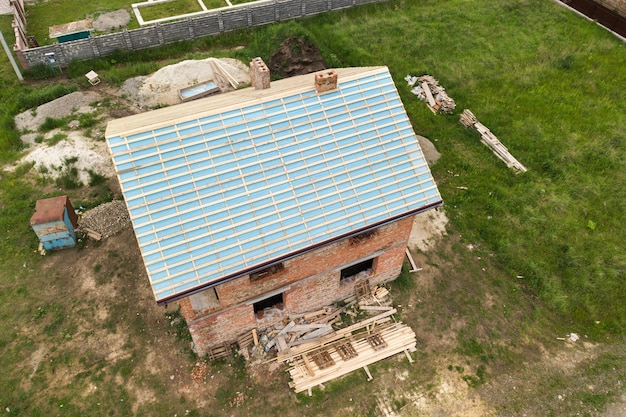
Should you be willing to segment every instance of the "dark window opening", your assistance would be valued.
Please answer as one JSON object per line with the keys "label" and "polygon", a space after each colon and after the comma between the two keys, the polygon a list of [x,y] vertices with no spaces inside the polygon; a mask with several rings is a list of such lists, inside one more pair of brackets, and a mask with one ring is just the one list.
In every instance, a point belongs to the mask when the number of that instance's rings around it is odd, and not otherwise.
{"label": "dark window opening", "polygon": [[273,265],[260,271],[256,272],[250,274],[250,281],[254,281],[268,277],[277,273],[283,270],[284,270],[284,264],[282,263],[278,263],[280,264]]}
{"label": "dark window opening", "polygon": [[361,275],[366,276],[370,276],[373,270],[374,258],[358,263],[348,267],[341,270],[341,282],[353,281],[357,280]]}
{"label": "dark window opening", "polygon": [[253,304],[254,312],[258,318],[258,313],[266,309],[270,309],[275,308],[273,309],[283,310],[283,293],[281,293],[270,297]]}

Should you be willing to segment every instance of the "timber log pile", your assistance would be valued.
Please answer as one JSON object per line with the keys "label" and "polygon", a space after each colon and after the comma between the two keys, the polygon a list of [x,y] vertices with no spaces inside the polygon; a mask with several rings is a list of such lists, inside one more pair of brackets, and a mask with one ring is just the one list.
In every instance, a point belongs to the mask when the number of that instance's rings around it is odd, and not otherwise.
{"label": "timber log pile", "polygon": [[411,92],[416,95],[419,99],[426,102],[429,109],[435,113],[439,112],[446,113],[452,113],[454,110],[456,105],[453,99],[449,97],[445,90],[438,82],[435,78],[429,75],[415,76],[407,75],[405,79],[410,87],[412,87]]}
{"label": "timber log pile", "polygon": [[518,173],[526,172],[527,170],[516,158],[512,156],[508,150],[488,128],[479,122],[472,112],[465,108],[460,117],[460,122],[463,126],[475,128],[481,135],[481,142],[491,149],[496,156],[504,162],[509,168],[513,169]]}

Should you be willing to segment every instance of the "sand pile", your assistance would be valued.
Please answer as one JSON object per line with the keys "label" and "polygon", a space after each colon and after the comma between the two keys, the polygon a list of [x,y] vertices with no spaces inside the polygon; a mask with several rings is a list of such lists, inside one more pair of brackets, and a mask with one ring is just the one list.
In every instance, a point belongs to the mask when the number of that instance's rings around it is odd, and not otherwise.
{"label": "sand pile", "polygon": [[127,94],[131,100],[136,101],[139,107],[151,107],[177,104],[181,102],[178,94],[179,90],[203,82],[212,81],[224,92],[234,90],[228,79],[218,67],[219,66],[241,85],[250,83],[248,67],[239,60],[226,58],[219,59],[209,58],[202,60],[188,60],[162,68],[148,77],[138,77],[125,81],[123,88],[123,93]]}
{"label": "sand pile", "polygon": [[35,162],[34,169],[41,175],[55,179],[64,174],[68,168],[76,168],[78,172],[78,180],[86,186],[90,179],[89,171],[109,178],[116,174],[105,142],[100,142],[84,137],[78,131],[67,132],[68,137],[53,146],[49,146],[43,143],[35,146],[33,150],[20,161],[23,162]]}

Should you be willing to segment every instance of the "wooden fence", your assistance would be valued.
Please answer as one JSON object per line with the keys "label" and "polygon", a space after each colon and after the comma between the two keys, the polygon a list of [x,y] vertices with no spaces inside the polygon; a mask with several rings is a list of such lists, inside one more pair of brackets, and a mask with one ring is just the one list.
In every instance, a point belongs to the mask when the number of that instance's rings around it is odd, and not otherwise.
{"label": "wooden fence", "polygon": [[626,38],[626,18],[622,16],[616,11],[610,9],[592,0],[560,0],[564,3],[590,18],[596,21],[603,26],[616,33]]}

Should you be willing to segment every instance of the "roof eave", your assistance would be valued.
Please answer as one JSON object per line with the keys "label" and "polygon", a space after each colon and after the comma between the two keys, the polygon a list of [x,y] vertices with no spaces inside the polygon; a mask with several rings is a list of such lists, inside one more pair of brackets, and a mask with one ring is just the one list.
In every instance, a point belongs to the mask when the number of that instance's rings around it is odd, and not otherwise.
{"label": "roof eave", "polygon": [[201,292],[207,289],[241,277],[264,269],[312,251],[326,245],[369,231],[408,217],[416,215],[426,211],[443,206],[443,201],[439,200],[426,206],[407,212],[356,230],[334,237],[322,242],[304,248],[252,267],[230,274],[219,279],[179,293],[157,300],[157,305],[165,305]]}

